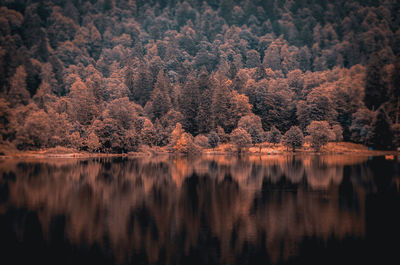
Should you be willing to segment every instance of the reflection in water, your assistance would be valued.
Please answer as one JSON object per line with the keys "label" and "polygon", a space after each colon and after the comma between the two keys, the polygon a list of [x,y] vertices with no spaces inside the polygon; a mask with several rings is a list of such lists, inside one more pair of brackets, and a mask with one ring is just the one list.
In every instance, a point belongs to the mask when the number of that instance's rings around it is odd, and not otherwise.
{"label": "reflection in water", "polygon": [[[337,242],[367,242],[370,233],[375,240],[379,236],[369,224],[379,225],[373,214],[377,210],[388,219],[391,214],[379,208],[379,194],[389,194],[385,201],[388,205],[399,202],[399,192],[396,185],[398,177],[398,164],[375,158],[348,156],[274,156],[241,158],[220,156],[205,156],[194,159],[166,156],[153,158],[67,159],[54,159],[29,161],[5,160],[0,164],[0,230],[3,235],[0,248],[27,254],[24,258],[43,260],[53,255],[57,263],[78,263],[191,264],[281,263],[312,260],[309,252],[331,248]],[[359,243],[360,252],[369,246]],[[372,206],[365,206],[372,199]]]}

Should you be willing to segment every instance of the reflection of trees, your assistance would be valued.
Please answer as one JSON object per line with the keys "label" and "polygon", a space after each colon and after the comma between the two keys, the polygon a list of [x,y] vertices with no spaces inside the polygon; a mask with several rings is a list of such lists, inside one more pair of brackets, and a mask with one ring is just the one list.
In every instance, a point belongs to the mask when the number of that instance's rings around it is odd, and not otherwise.
{"label": "reflection of trees", "polygon": [[[345,159],[332,161],[325,157],[304,157],[282,156],[237,158],[220,156],[191,159],[180,157],[173,158],[165,156],[156,158],[124,159],[120,158],[77,160],[54,160],[35,162],[12,161],[0,164],[1,184],[8,185],[9,196],[0,213],[6,212],[7,206],[25,207],[37,213],[45,238],[50,239],[52,235],[50,228],[55,216],[65,216],[65,237],[73,244],[103,245],[105,237],[118,262],[131,261],[140,257],[154,264],[159,260],[171,264],[183,262],[190,257],[195,257],[202,263],[224,263],[231,264],[253,245],[261,247],[259,255],[274,262],[294,256],[303,237],[314,236],[325,240],[329,237],[343,238],[347,235],[364,236],[364,188],[360,184],[359,169],[348,166],[343,180],[343,167]],[[268,255],[262,253],[262,249],[266,250]]]}
{"label": "reflection of trees", "polygon": [[312,188],[317,189],[325,189],[332,183],[337,185],[341,182],[343,173],[343,166],[337,165],[328,165],[325,161],[321,159],[317,156],[313,156],[308,159],[305,164],[305,172],[307,176],[307,181]]}

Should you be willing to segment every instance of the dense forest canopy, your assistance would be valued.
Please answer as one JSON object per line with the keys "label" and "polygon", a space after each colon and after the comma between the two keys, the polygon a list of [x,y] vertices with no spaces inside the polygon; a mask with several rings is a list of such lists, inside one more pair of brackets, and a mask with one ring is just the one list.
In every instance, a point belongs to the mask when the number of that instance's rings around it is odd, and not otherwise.
{"label": "dense forest canopy", "polygon": [[229,134],[242,143],[279,142],[283,134],[290,131],[299,131],[308,137],[319,127],[330,131],[323,138],[357,142],[384,149],[392,148],[400,143],[399,107],[400,85],[400,2],[396,0],[369,1],[365,0],[246,0],[171,0],[167,1],[121,0],[51,0],[47,1],[3,0],[0,5],[0,141],[22,149],[64,146],[92,151],[115,152],[136,151],[140,145],[158,146],[177,145],[187,149],[192,147],[189,143],[214,146],[220,142],[229,141]]}

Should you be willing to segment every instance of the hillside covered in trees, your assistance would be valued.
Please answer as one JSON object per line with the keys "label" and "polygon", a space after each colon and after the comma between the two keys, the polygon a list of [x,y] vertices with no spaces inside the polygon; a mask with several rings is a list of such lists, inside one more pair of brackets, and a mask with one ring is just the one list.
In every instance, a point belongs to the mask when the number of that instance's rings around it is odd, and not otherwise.
{"label": "hillside covered in trees", "polygon": [[184,0],[149,0],[51,0],[47,1],[1,0],[0,12],[0,142],[23,150],[62,146],[97,152],[135,152],[141,145],[156,146],[172,146],[180,150],[190,151],[191,145],[215,147],[219,143],[234,141],[238,146],[262,142],[283,142],[294,148],[303,141],[296,136],[312,137],[311,143],[317,150],[325,141],[342,140],[365,144],[378,149],[391,149],[400,145],[399,103],[400,93],[400,2],[396,0],[339,0],[335,1],[321,0]]}

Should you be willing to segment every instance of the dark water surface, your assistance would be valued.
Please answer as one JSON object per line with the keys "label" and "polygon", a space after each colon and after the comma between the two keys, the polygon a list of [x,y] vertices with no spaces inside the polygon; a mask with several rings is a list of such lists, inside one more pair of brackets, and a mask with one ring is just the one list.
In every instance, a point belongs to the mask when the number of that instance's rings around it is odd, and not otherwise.
{"label": "dark water surface", "polygon": [[393,264],[400,264],[400,165],[397,158],[388,161],[385,157],[343,156],[258,156],[241,158],[220,156],[187,159],[174,157],[141,158],[10,160],[0,160],[0,264],[290,264]]}

